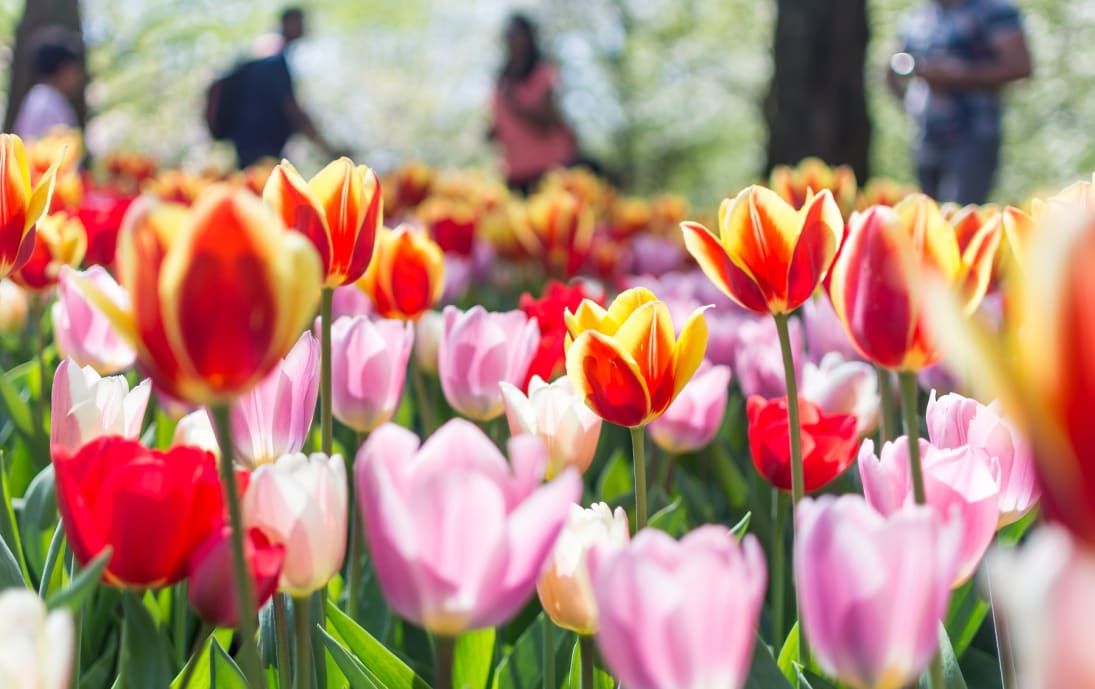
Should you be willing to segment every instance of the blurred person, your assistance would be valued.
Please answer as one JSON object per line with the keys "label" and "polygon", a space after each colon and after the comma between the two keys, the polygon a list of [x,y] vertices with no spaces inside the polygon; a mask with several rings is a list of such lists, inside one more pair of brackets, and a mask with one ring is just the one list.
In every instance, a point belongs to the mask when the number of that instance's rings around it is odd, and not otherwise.
{"label": "blurred person", "polygon": [[60,27],[48,27],[39,31],[33,48],[32,59],[36,82],[25,95],[19,107],[13,126],[13,132],[25,140],[39,138],[55,128],[79,128],[79,119],[72,101],[79,97],[85,82],[84,54],[79,36],[68,30]]}
{"label": "blurred person", "polygon": [[886,81],[895,95],[904,101],[905,108],[915,121],[914,153],[917,175],[923,191],[941,202],[985,203],[999,162],[1001,135],[1001,113],[1000,90],[1008,83],[1031,76],[1031,59],[1019,13],[1010,0],[930,0],[913,9],[905,18],[901,34],[902,46],[891,60]]}
{"label": "blurred person", "polygon": [[509,19],[505,33],[505,60],[498,76],[492,102],[492,126],[487,136],[499,146],[503,170],[508,186],[527,194],[545,173],[555,167],[573,165],[580,161],[576,136],[563,118],[555,102],[554,93],[558,78],[558,69],[542,55],[538,42],[535,24],[524,14],[514,14]]}
{"label": "blurred person", "polygon": [[291,73],[286,55],[292,44],[304,35],[304,14],[302,8],[292,7],[282,11],[280,36],[263,36],[255,45],[255,58],[243,64],[225,79],[220,99],[231,99],[224,105],[230,109],[225,133],[235,146],[240,167],[245,168],[265,158],[280,158],[285,145],[292,134],[301,133],[311,140],[328,156],[333,158],[343,154],[324,138],[295,97]]}

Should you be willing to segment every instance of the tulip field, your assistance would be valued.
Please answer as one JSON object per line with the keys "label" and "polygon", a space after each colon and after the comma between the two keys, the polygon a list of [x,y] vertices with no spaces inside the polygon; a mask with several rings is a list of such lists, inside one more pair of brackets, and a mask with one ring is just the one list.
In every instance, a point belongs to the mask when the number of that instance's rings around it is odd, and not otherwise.
{"label": "tulip field", "polygon": [[412,161],[384,173],[342,157],[307,177],[286,161],[269,161],[230,175],[163,167],[142,154],[120,150],[81,170],[78,135],[60,132],[35,141],[0,137],[0,689],[903,689],[1051,689],[1095,686],[1088,631],[1095,614],[1095,475],[1086,459],[1095,446],[1089,411],[1095,371],[1088,348],[1095,236],[1095,188],[1085,180],[1017,207],[943,205],[913,190],[808,159],[705,209],[674,195],[630,196],[584,169],[555,170],[526,198],[480,170],[440,170]]}

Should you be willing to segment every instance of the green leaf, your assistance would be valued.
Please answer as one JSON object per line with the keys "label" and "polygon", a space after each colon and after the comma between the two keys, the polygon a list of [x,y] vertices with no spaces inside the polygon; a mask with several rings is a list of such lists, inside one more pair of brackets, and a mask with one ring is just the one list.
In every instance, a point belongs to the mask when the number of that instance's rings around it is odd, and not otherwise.
{"label": "green leaf", "polygon": [[[739,542],[746,534],[751,521],[752,513],[751,511],[745,514],[735,525],[731,527],[731,532]],[[797,636],[796,638],[796,646],[797,644]]]}
{"label": "green leaf", "polygon": [[225,644],[230,644],[234,631],[230,629],[218,629],[203,642],[200,652],[192,656],[170,685],[170,689],[181,689],[183,680],[189,667],[194,667],[194,670],[185,689],[211,689],[210,673],[201,671],[211,662],[212,645],[215,639],[222,649]]}
{"label": "green leaf", "polygon": [[57,506],[55,492],[54,473],[52,465],[48,465],[35,476],[27,489],[22,508],[19,513],[19,520],[23,547],[29,569],[36,575],[40,575],[44,566],[46,553],[57,518]]}
{"label": "green leaf", "polygon": [[230,656],[226,653],[217,640],[213,638],[211,645],[210,680],[212,689],[249,689],[247,682],[241,670]]}
{"label": "green leaf", "polygon": [[104,570],[109,562],[113,549],[108,545],[104,550],[75,576],[63,590],[53,593],[47,600],[47,604],[50,609],[55,609],[63,606],[68,608],[75,613],[81,610],[88,599],[99,585]]}
{"label": "green leaf", "polygon": [[375,638],[334,605],[333,601],[328,604],[328,619],[338,634],[346,643],[349,650],[375,677],[380,685],[386,689],[430,689],[428,683],[413,672],[413,670]]}
{"label": "green leaf", "polygon": [[0,450],[0,538],[8,547],[17,560],[24,578],[28,586],[31,579],[23,554],[23,549],[13,507],[13,502],[7,472],[6,457]]}
{"label": "green leaf", "polygon": [[318,633],[319,639],[350,684],[351,689],[384,689],[375,680],[361,662],[347,651],[340,642],[330,635],[325,629],[319,628]]}
{"label": "green leaf", "polygon": [[799,650],[799,623],[796,621],[786,638],[778,657],[777,664],[783,674],[792,685],[796,681],[798,673],[797,665]]}
{"label": "green leaf", "polygon": [[656,512],[649,520],[648,525],[666,532],[675,537],[679,537],[688,531],[687,511],[684,506],[681,498],[677,497],[673,502]]}
{"label": "green leaf", "polygon": [[796,669],[796,675],[800,689],[839,689],[839,685],[815,673],[808,670],[804,671],[800,669]]}
{"label": "green leaf", "polygon": [[[541,612],[536,618],[521,634],[513,645],[504,652],[494,672],[492,689],[539,689],[544,665],[543,648],[543,635],[546,616]],[[566,635],[557,630],[554,635],[556,676],[562,678],[568,670],[571,654],[571,648]]]}
{"label": "green leaf", "polygon": [[12,381],[19,369],[15,369],[0,377],[0,405],[7,413],[17,431],[25,437],[34,437],[31,410],[28,402],[22,399],[17,388]]}
{"label": "green leaf", "polygon": [[126,676],[139,681],[141,686],[152,687],[168,686],[172,679],[170,653],[166,645],[165,638],[156,625],[148,609],[141,601],[135,593],[128,592],[123,597],[124,619],[123,623],[122,664]]}
{"label": "green leaf", "polygon": [[[38,593],[41,598],[46,598],[54,575],[55,566],[63,545],[65,534],[63,527],[63,520],[59,519],[51,539],[45,562],[41,579],[39,585]],[[63,580],[59,583],[64,584]]]}
{"label": "green leaf", "polygon": [[[939,650],[943,664],[944,680],[944,689],[968,689],[966,684],[956,655],[944,626],[940,624],[939,633]],[[929,689],[927,673],[921,677],[918,685],[920,689]]]}
{"label": "green leaf", "polygon": [[29,584],[25,579],[22,571],[15,557],[5,542],[0,541],[0,590],[11,588],[26,588]]}
{"label": "green leaf", "polygon": [[784,675],[768,647],[758,635],[754,645],[753,654],[749,672],[744,689],[789,689],[793,686]]}
{"label": "green leaf", "polygon": [[993,655],[971,646],[961,658],[960,663],[962,674],[969,686],[979,689],[1002,689],[1002,683],[1000,665],[998,659]]}
{"label": "green leaf", "polygon": [[458,637],[455,646],[453,672],[453,689],[486,689],[493,661],[496,633],[494,627],[481,630],[464,633]]}
{"label": "green leaf", "polygon": [[613,454],[602,471],[598,480],[597,493],[601,500],[610,503],[623,496],[633,491],[633,479],[630,461],[625,450],[621,448]]}
{"label": "green leaf", "polygon": [[[582,689],[581,684],[581,642],[582,638],[578,637],[575,641],[571,657],[571,664],[569,674],[569,689]],[[615,689],[616,684],[615,680],[611,675],[595,665],[593,673],[593,685],[592,689]],[[592,638],[588,641],[592,644]]]}
{"label": "green leaf", "polygon": [[973,579],[956,590],[953,595],[946,618],[946,630],[949,638],[953,640],[954,651],[958,658],[962,656],[984,622],[991,607],[989,603],[981,594]]}

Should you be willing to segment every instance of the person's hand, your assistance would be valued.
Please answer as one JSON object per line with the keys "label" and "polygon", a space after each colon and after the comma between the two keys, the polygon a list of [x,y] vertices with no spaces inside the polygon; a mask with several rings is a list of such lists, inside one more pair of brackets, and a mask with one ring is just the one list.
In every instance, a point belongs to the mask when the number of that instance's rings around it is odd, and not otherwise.
{"label": "person's hand", "polygon": [[946,89],[960,87],[968,75],[968,67],[964,61],[951,57],[924,57],[916,60],[916,66],[915,73],[926,81],[933,89]]}

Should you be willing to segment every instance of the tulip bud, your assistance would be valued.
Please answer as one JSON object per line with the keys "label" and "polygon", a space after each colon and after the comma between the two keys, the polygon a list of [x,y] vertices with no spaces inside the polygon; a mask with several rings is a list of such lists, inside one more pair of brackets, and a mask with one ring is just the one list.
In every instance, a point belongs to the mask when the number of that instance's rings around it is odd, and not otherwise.
{"label": "tulip bud", "polygon": [[73,277],[79,276],[91,283],[120,309],[128,309],[130,301],[127,292],[120,287],[105,269],[96,265],[79,274],[67,266],[61,269],[59,281],[59,298],[53,305],[51,311],[55,339],[60,352],[82,366],[90,366],[102,375],[115,373],[133,365],[136,355],[134,350],[117,331],[107,317],[79,288]]}
{"label": "tulip bud", "polygon": [[335,418],[359,433],[369,432],[391,419],[398,407],[402,395],[409,357],[414,341],[415,327],[413,323],[390,320],[381,320],[374,322],[362,316],[351,318],[340,318],[332,324],[332,407]]}
{"label": "tulip bud", "polygon": [[357,284],[372,297],[377,312],[381,317],[415,321],[435,305],[442,295],[445,280],[443,251],[425,232],[401,224],[394,231],[382,228],[379,234],[374,258],[364,276]]}
{"label": "tulip bud", "polygon": [[728,366],[714,366],[705,360],[692,378],[664,414],[649,424],[650,435],[654,443],[667,452],[678,454],[697,451],[708,445],[714,438],[722,423],[728,401],[728,388],[732,372]]}
{"label": "tulip bud", "polygon": [[[225,525],[211,534],[195,551],[190,561],[187,592],[191,604],[203,619],[222,627],[236,627],[239,622],[239,603],[234,582],[234,566],[231,545],[231,527]],[[261,607],[275,592],[285,553],[285,546],[271,543],[261,530],[252,528],[247,530],[244,539],[244,557],[251,576],[257,606]]]}
{"label": "tulip bud", "polygon": [[422,371],[433,374],[438,373],[439,351],[440,340],[444,329],[444,317],[439,311],[426,311],[415,324],[415,337],[414,354],[416,363]]}
{"label": "tulip bud", "polygon": [[35,246],[37,224],[50,207],[59,160],[57,156],[32,188],[26,150],[21,139],[13,134],[0,134],[0,278],[4,278],[27,263]]}
{"label": "tulip bud", "polygon": [[5,278],[0,280],[0,334],[11,334],[20,332],[25,327],[28,317],[29,305],[26,293],[23,289],[13,282]]}
{"label": "tulip bud", "polygon": [[71,681],[76,644],[73,619],[69,611],[64,606],[49,613],[44,603],[33,592],[20,587],[6,589],[0,595],[0,685],[8,689],[69,689]]}
{"label": "tulip bud", "polygon": [[533,377],[527,396],[512,384],[504,381],[500,383],[509,428],[512,435],[529,434],[536,435],[544,441],[548,454],[546,478],[551,479],[569,466],[583,473],[593,461],[603,421],[584,404],[584,400],[576,394],[567,378],[560,378],[549,385],[538,377]]}
{"label": "tulip bud", "polygon": [[102,377],[89,366],[82,368],[70,359],[64,359],[55,372],[51,395],[51,417],[50,440],[52,452],[65,451],[73,453],[94,439],[105,436],[120,436],[132,439],[139,437],[151,389],[150,381],[146,379],[130,390],[128,383],[123,376]]}

